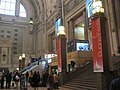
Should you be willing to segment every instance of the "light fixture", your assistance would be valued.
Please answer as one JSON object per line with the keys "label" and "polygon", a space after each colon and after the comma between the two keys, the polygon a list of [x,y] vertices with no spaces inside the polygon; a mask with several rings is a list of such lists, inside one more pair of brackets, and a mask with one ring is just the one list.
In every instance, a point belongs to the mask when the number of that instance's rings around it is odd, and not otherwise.
{"label": "light fixture", "polygon": [[25,58],[25,54],[22,54],[22,58]]}
{"label": "light fixture", "polygon": [[59,28],[58,26],[58,35],[66,35],[64,26],[60,26]]}
{"label": "light fixture", "polygon": [[19,60],[22,60],[22,56],[19,56]]}
{"label": "light fixture", "polygon": [[30,18],[29,24],[33,24],[33,18]]}
{"label": "light fixture", "polygon": [[102,6],[102,1],[98,0],[99,1],[94,1],[93,4],[93,8],[92,13],[95,14],[100,13],[104,13],[104,8]]}

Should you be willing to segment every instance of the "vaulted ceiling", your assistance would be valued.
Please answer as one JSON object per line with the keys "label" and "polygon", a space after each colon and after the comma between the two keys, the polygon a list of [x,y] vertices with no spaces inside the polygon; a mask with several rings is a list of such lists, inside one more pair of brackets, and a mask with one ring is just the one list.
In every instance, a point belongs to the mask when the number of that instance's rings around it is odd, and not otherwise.
{"label": "vaulted ceiling", "polygon": [[48,18],[49,17],[51,13],[55,10],[56,6],[56,1],[58,0],[30,0],[33,5],[33,6],[35,10],[35,17],[40,17],[43,13],[45,17],[45,14]]}

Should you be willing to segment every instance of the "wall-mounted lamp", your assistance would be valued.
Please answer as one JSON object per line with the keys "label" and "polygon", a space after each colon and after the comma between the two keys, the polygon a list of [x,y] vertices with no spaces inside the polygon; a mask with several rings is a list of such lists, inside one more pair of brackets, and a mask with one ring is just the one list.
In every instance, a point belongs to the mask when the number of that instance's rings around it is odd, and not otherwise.
{"label": "wall-mounted lamp", "polygon": [[104,8],[102,6],[102,1],[98,0],[99,1],[94,1],[93,4],[93,8],[92,13],[95,14],[100,13],[104,13]]}
{"label": "wall-mounted lamp", "polygon": [[34,22],[33,23],[33,18],[30,18],[29,24],[33,24]]}
{"label": "wall-mounted lamp", "polygon": [[66,35],[64,26],[60,26],[59,28],[58,26],[58,36],[61,35]]}

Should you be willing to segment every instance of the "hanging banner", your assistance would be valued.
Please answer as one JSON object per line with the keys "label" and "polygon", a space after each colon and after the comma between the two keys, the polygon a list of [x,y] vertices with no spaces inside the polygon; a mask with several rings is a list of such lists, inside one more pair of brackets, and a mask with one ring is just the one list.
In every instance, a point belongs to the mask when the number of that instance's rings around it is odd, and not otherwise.
{"label": "hanging banner", "polygon": [[55,23],[56,25],[55,37],[59,36],[58,35],[58,29],[61,25],[62,20],[61,22],[62,18],[62,17],[61,17],[57,19]]}
{"label": "hanging banner", "polygon": [[61,56],[61,40],[62,39],[58,38],[57,43],[57,53],[58,65],[58,72],[62,72],[62,62],[61,59],[62,61]]}
{"label": "hanging banner", "polygon": [[88,28],[91,28],[91,19],[93,6],[93,1],[95,0],[86,0],[86,9],[88,20]]}
{"label": "hanging banner", "polygon": [[100,20],[99,16],[98,18],[92,19],[92,38],[93,52],[93,62],[94,72],[103,72],[103,59],[102,46],[101,30]]}
{"label": "hanging banner", "polygon": [[92,5],[94,0],[86,0],[86,9],[88,18],[90,18],[92,16],[92,12],[93,6]]}

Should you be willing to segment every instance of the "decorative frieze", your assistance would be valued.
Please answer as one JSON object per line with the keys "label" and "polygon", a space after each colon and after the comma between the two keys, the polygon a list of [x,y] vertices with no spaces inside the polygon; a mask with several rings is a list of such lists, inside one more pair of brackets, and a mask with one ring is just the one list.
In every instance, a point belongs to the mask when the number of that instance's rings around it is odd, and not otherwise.
{"label": "decorative frieze", "polygon": [[70,1],[66,4],[64,8],[65,14],[65,15],[75,8],[76,6],[80,4],[83,0],[72,0]]}
{"label": "decorative frieze", "polygon": [[47,24],[47,30],[49,30],[54,24],[55,26],[55,19],[57,18],[52,18]]}
{"label": "decorative frieze", "polygon": [[[72,10],[78,5],[85,0],[70,0],[65,6],[64,4],[64,9],[65,15],[68,13]],[[62,12],[60,11],[62,11],[61,4],[61,0],[58,0],[56,4],[57,4],[57,9],[56,7],[57,15],[56,16],[57,18],[61,16]],[[52,19],[51,17],[51,21],[50,19],[48,23],[47,21],[47,30],[48,30],[53,26],[55,25],[55,20],[56,18],[54,16]]]}

